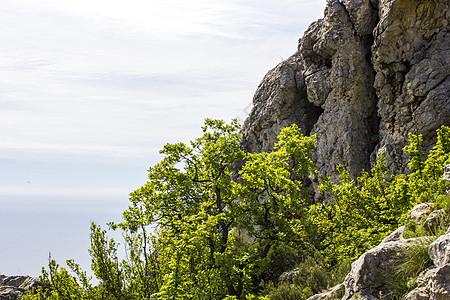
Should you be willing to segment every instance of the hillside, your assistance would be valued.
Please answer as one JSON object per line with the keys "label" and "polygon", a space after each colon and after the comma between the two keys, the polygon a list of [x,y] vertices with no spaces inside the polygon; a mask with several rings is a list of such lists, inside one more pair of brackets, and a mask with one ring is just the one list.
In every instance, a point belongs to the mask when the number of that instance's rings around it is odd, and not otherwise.
{"label": "hillside", "polygon": [[[320,174],[329,176],[336,182],[340,179],[336,166],[343,165],[353,179],[359,177],[362,170],[371,170],[380,154],[386,159],[386,165],[391,174],[409,173],[408,163],[411,156],[402,149],[409,144],[408,134],[412,133],[423,136],[422,149],[427,153],[436,143],[436,129],[450,124],[450,36],[449,31],[450,5],[448,1],[384,0],[361,0],[353,1],[329,0],[323,18],[313,23],[299,40],[298,49],[293,55],[268,72],[260,84],[253,98],[253,108],[244,125],[242,145],[247,152],[270,152],[277,136],[281,129],[294,123],[301,127],[303,134],[317,136],[317,147],[313,156]],[[395,299],[386,293],[382,278],[393,272],[393,259],[408,249],[408,244],[415,243],[414,239],[402,239],[406,226],[402,226],[378,246],[370,250],[353,263],[351,272],[346,276],[345,282],[326,293],[314,296],[309,299]],[[449,299],[448,232],[430,245],[428,252],[435,262],[418,278],[419,287],[409,293],[405,299]],[[413,219],[420,223],[420,218],[426,218],[432,210],[432,203],[419,205],[413,209],[407,220]],[[312,177],[312,185],[316,193],[316,200],[322,198],[317,189],[320,183],[319,177]],[[300,276],[297,269],[290,276]]]}
{"label": "hillside", "polygon": [[[257,299],[261,300],[382,299],[450,299],[450,112],[450,37],[449,33],[450,5],[449,0],[328,0],[323,18],[310,25],[293,55],[268,72],[255,93],[252,110],[241,129],[236,119],[229,124],[220,120],[205,119],[202,136],[188,144],[167,144],[160,152],[165,158],[150,168],[147,183],[130,194],[130,206],[124,211],[122,223],[109,223],[110,230],[122,231],[127,259],[119,259],[117,243],[96,223],[91,224],[91,266],[98,284],[94,283],[73,259],[67,261],[68,270],[52,259],[43,271],[34,294],[25,295],[23,299]],[[20,296],[24,291],[7,278],[8,289]]]}

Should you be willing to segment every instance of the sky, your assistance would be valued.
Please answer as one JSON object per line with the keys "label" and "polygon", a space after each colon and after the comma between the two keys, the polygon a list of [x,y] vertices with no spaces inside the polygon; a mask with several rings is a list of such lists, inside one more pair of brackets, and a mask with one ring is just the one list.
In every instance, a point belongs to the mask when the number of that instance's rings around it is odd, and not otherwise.
{"label": "sky", "polygon": [[[108,221],[109,217],[117,217],[126,206],[128,194],[145,183],[147,168],[162,159],[158,152],[166,142],[190,141],[200,135],[204,118],[217,118],[229,121],[233,118],[245,119],[251,108],[253,94],[265,73],[296,51],[298,41],[309,24],[323,16],[326,0],[76,0],[10,0],[0,7],[0,131],[0,226],[7,228],[0,236],[7,246],[0,250],[0,273],[34,273],[19,268],[17,254],[30,255],[29,247],[43,249],[52,242],[64,253],[64,230],[74,230],[83,225],[89,233],[89,224],[69,222],[80,219]],[[58,235],[53,232],[55,226],[62,232]],[[39,239],[46,241],[37,245]]]}

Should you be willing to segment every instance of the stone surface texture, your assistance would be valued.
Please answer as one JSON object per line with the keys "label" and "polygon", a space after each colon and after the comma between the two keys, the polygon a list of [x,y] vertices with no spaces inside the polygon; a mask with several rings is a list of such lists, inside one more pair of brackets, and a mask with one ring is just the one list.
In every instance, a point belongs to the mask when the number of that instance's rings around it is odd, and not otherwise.
{"label": "stone surface texture", "polygon": [[350,299],[354,298],[363,299],[379,299],[381,295],[388,294],[384,282],[385,276],[392,272],[393,263],[392,262],[393,258],[400,256],[409,245],[416,241],[412,239],[382,243],[365,253],[352,263],[351,271],[344,280],[345,294],[342,299]]}
{"label": "stone surface texture", "polygon": [[[435,144],[435,130],[442,125],[450,125],[450,67],[449,0],[422,1],[416,0],[328,0],[323,18],[313,23],[299,41],[298,50],[289,58],[268,72],[257,89],[253,101],[253,108],[243,126],[243,148],[250,152],[270,151],[281,128],[295,123],[302,128],[304,134],[317,134],[317,144],[314,159],[322,174],[337,179],[336,166],[342,163],[354,178],[364,169],[369,169],[374,162],[378,153],[384,153],[389,168],[394,173],[406,171],[408,158],[402,149],[407,143],[408,132],[423,134],[425,150]],[[313,178],[313,186],[317,186],[317,182]]]}
{"label": "stone surface texture", "polygon": [[340,299],[342,296],[344,292],[344,284],[342,283],[338,285],[337,285],[330,289],[320,294],[317,294],[310,297],[306,300],[323,300],[336,299]]}
{"label": "stone surface texture", "polygon": [[[344,282],[345,294],[341,299],[345,300],[352,299],[389,299],[389,291],[384,282],[384,277],[392,271],[394,259],[401,256],[407,247],[414,243],[419,242],[421,238],[403,239],[402,238],[395,241],[384,242],[368,251],[358,258],[352,265],[351,271],[347,276]],[[421,273],[417,280],[417,287],[406,295],[403,299],[411,300],[432,299],[450,299],[450,227],[448,232],[430,244],[428,248],[429,255],[433,262],[433,265]],[[313,298],[316,299],[327,299],[325,298]]]}
{"label": "stone surface texture", "polygon": [[450,227],[446,234],[441,236],[435,241],[429,245],[428,250],[429,255],[433,262],[433,266],[429,268],[420,274],[417,280],[417,287],[409,293],[404,299],[409,300],[419,300],[424,299],[441,300],[450,299]]}
{"label": "stone surface texture", "polygon": [[35,278],[27,276],[12,276],[0,275],[0,300],[13,300],[18,299],[23,296],[24,293],[29,290],[35,288],[39,285],[39,281]]}

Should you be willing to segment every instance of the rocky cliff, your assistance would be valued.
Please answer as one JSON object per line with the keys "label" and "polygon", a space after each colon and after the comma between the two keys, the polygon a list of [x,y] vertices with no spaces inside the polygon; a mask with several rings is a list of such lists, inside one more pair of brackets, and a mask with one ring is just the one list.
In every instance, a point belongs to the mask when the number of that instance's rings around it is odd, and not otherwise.
{"label": "rocky cliff", "polygon": [[[243,127],[243,148],[250,152],[270,151],[281,128],[296,123],[306,135],[317,135],[317,144],[314,159],[321,174],[337,179],[336,165],[342,164],[356,178],[363,169],[369,170],[379,152],[385,155],[388,166],[392,173],[408,172],[407,165],[409,158],[402,150],[408,141],[408,133],[422,134],[424,150],[430,149],[435,143],[435,131],[442,125],[450,126],[450,36],[449,32],[450,4],[449,0],[328,0],[323,18],[311,24],[299,42],[297,51],[290,57],[268,72],[258,87],[253,100],[253,108]],[[352,269],[342,284],[323,294],[314,296],[310,299],[385,299],[388,292],[382,279],[392,266],[391,260],[418,240],[402,238],[406,226],[402,226],[376,247],[368,251],[352,264]],[[417,288],[408,294],[405,299],[450,299],[450,227],[446,234],[441,236],[427,248],[433,264],[419,276]],[[431,223],[438,212],[432,212],[430,204],[421,204],[412,210],[409,219],[421,220],[428,215]],[[450,179],[450,166],[445,175]],[[317,186],[317,179],[313,178],[313,187]]]}
{"label": "rocky cliff", "polygon": [[407,144],[408,132],[423,135],[425,149],[434,143],[435,130],[442,125],[450,125],[450,67],[449,0],[328,0],[323,19],[313,22],[299,41],[298,50],[290,57],[268,72],[258,87],[253,100],[253,108],[243,127],[243,148],[251,152],[270,151],[281,128],[296,122],[305,134],[317,134],[317,148],[314,158],[318,168],[322,174],[336,178],[335,166],[342,163],[354,178],[364,169],[368,170],[379,152],[383,153],[392,172],[396,173],[406,171],[408,158],[401,149]]}

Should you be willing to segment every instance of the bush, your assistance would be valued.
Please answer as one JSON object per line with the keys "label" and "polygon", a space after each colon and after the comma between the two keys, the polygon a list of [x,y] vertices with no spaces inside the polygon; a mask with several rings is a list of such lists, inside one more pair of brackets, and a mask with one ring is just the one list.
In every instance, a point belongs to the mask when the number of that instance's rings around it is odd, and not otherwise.
{"label": "bush", "polygon": [[[207,119],[203,128],[203,136],[189,143],[167,144],[161,152],[165,157],[161,162],[150,168],[148,182],[130,195],[130,205],[123,215],[123,223],[110,225],[111,229],[123,231],[127,252],[127,259],[120,260],[117,256],[117,243],[106,237],[106,232],[93,223],[91,230],[91,243],[92,269],[99,282],[94,288],[85,273],[72,261],[68,261],[70,272],[51,260],[48,271],[44,269],[41,276],[43,287],[27,299],[254,299],[262,293],[271,299],[303,299],[341,282],[350,268],[349,262],[377,244],[393,230],[403,223],[410,208],[421,202],[435,202],[447,212],[450,210],[450,199],[446,194],[449,184],[442,180],[443,166],[450,162],[450,128],[442,127],[438,132],[437,143],[427,157],[421,147],[421,136],[410,135],[410,145],[404,149],[412,155],[410,162],[411,174],[390,175],[382,156],[370,172],[365,172],[355,181],[343,167],[338,167],[342,180],[336,184],[324,177],[321,190],[329,195],[327,203],[313,203],[310,189],[304,185],[307,178],[317,175],[312,158],[316,137],[304,137],[295,125],[282,130],[271,153],[244,153],[240,146],[239,126],[236,121],[229,125],[222,121]],[[404,259],[396,262],[397,266],[393,275],[393,295],[400,295],[413,286],[419,272],[429,264],[426,242],[412,246],[407,252]],[[286,283],[276,284],[279,274],[298,265],[298,273],[292,286]],[[414,235],[421,234],[420,225],[408,223],[409,232]]]}
{"label": "bush", "polygon": [[315,294],[308,287],[303,290],[299,287],[288,283],[284,283],[275,288],[273,285],[266,287],[266,290],[265,290],[267,298],[271,300],[299,300],[306,299]]}

